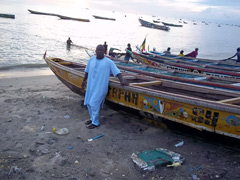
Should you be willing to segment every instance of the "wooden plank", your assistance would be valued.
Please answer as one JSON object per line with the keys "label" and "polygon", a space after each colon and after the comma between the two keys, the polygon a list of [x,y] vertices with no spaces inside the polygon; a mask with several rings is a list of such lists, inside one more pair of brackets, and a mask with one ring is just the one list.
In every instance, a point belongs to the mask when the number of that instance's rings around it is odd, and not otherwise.
{"label": "wooden plank", "polygon": [[73,63],[69,62],[58,62],[59,64],[64,65],[71,65]]}
{"label": "wooden plank", "polygon": [[149,81],[151,82],[147,82],[135,83],[131,83],[128,85],[139,86],[144,86],[157,85],[161,85],[162,83],[162,81]]}
{"label": "wooden plank", "polygon": [[239,103],[240,101],[240,97],[235,98],[228,99],[222,100],[217,102],[224,103],[232,104],[235,103]]}
{"label": "wooden plank", "polygon": [[233,97],[239,97],[240,95],[240,93],[231,91],[223,90],[217,90],[214,88],[208,87],[204,87],[192,84],[188,84],[179,82],[175,82],[166,80],[164,80],[162,84],[165,87],[169,87],[178,89],[182,89],[182,90],[186,89],[190,91],[195,91],[201,93],[214,93],[216,94],[229,96],[230,94]]}
{"label": "wooden plank", "polygon": [[84,67],[82,68],[72,68],[75,70],[84,70],[86,68]]}

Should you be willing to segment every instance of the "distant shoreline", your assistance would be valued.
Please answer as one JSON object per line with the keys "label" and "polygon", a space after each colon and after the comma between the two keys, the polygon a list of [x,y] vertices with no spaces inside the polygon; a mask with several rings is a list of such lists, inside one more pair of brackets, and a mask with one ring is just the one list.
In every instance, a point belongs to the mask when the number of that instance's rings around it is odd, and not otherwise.
{"label": "distant shoreline", "polygon": [[0,68],[0,79],[10,78],[25,77],[39,76],[54,75],[53,73],[48,67],[34,68],[19,67],[17,68],[6,69],[2,70]]}

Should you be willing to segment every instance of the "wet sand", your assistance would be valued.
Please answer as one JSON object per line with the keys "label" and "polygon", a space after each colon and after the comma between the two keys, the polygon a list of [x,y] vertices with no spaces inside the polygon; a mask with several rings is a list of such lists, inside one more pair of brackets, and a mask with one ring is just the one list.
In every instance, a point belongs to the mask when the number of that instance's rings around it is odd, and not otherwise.
{"label": "wet sand", "polygon": [[[178,133],[182,126],[177,125],[173,128],[163,122],[161,126],[154,125],[137,116],[124,112],[120,109],[114,110],[105,105],[101,113],[100,127],[92,130],[86,128],[84,122],[89,119],[88,112],[82,104],[84,97],[78,95],[72,92],[53,75],[47,76],[39,76],[4,78],[0,79],[0,131],[1,135],[0,144],[0,179],[19,179],[36,180],[67,179],[112,180],[122,179],[127,180],[151,179],[180,180],[193,179],[194,175],[200,179],[240,179],[240,153],[239,149],[231,148],[223,144],[208,142],[208,137],[203,138],[199,138],[195,135],[191,135],[190,132]],[[164,166],[156,168],[153,172],[142,171],[133,162],[131,158],[132,153],[141,152],[145,150],[152,150],[156,148],[164,148],[180,154],[185,158],[185,162],[181,166],[169,168]],[[60,135],[52,132],[52,128],[67,128],[70,134]],[[105,135],[98,139],[88,142],[88,139],[100,135]],[[173,146],[180,141],[184,141],[183,145],[179,147]]]}

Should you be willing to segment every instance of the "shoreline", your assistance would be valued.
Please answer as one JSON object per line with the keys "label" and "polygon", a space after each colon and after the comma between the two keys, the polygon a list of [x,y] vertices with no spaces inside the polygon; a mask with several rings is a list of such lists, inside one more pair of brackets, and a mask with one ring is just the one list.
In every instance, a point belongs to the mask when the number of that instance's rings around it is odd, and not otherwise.
{"label": "shoreline", "polygon": [[43,76],[54,75],[54,74],[49,68],[49,67],[30,68],[23,67],[20,67],[16,68],[8,69],[4,70],[0,70],[0,79],[8,78],[25,77]]}
{"label": "shoreline", "polygon": [[[194,175],[201,179],[211,179],[211,177],[220,177],[223,179],[235,179],[240,178],[239,172],[240,168],[240,156],[238,150],[226,148],[218,144],[207,143],[204,139],[200,139],[190,135],[181,134],[171,129],[167,126],[157,126],[141,120],[137,117],[127,113],[122,112],[121,109],[114,110],[105,104],[101,112],[100,127],[92,130],[86,128],[85,122],[89,117],[86,107],[81,105],[84,98],[72,92],[53,75],[43,75],[39,76],[4,78],[0,78],[1,89],[0,90],[0,115],[1,124],[0,129],[1,136],[0,179],[24,179],[28,180],[37,179],[89,179],[94,180],[105,179],[110,180],[121,179],[125,180],[129,179],[138,180],[161,179],[166,180],[189,179]],[[165,166],[157,167],[155,171],[149,172],[140,170],[132,161],[131,156],[134,153],[155,149],[156,148],[164,148],[180,154],[185,158],[185,162],[181,166],[169,168]],[[68,128],[69,134],[63,135],[59,135],[52,132],[54,127],[59,128]],[[105,136],[88,143],[88,139],[102,134]],[[174,146],[180,141],[184,141],[183,145],[179,147]],[[16,168],[12,172],[11,168]]]}

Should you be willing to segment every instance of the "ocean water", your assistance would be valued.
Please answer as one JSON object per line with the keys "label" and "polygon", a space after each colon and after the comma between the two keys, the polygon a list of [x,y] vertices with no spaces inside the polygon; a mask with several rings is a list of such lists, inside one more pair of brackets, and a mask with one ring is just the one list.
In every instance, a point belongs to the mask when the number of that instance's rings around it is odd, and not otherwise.
{"label": "ocean water", "polygon": [[[89,58],[84,48],[73,47],[69,50],[66,49],[66,40],[70,37],[74,44],[94,50],[98,44],[102,44],[106,41],[109,47],[116,47],[123,51],[130,42],[134,51],[136,46],[141,44],[146,36],[146,46],[151,50],[154,46],[159,51],[163,51],[170,47],[172,53],[177,54],[182,50],[186,53],[190,52],[197,47],[199,48],[199,58],[219,59],[225,59],[235,54],[236,48],[240,46],[239,38],[240,36],[240,27],[236,26],[223,24],[219,28],[217,23],[207,21],[208,25],[202,22],[194,22],[198,25],[193,25],[193,20],[183,19],[189,24],[183,24],[183,27],[170,27],[170,32],[143,27],[138,21],[138,17],[151,21],[156,18],[162,21],[179,24],[179,17],[171,18],[162,16],[154,17],[150,15],[138,14],[131,14],[126,12],[106,11],[85,8],[76,0],[72,0],[66,1],[62,0],[58,1],[40,1],[22,0],[21,3],[17,0],[0,0],[0,13],[15,14],[15,19],[0,18],[0,77],[4,77],[12,75],[5,70],[16,68],[20,71],[24,71],[31,68],[40,69],[46,67],[42,57],[46,50],[48,56],[57,57],[76,62],[87,63]],[[91,22],[84,22],[69,20],[62,20],[55,16],[36,15],[28,12],[28,9],[42,12],[59,14],[76,18],[82,18],[89,19]],[[96,19],[91,15],[97,15],[107,17],[116,18],[116,21],[102,20]]]}

